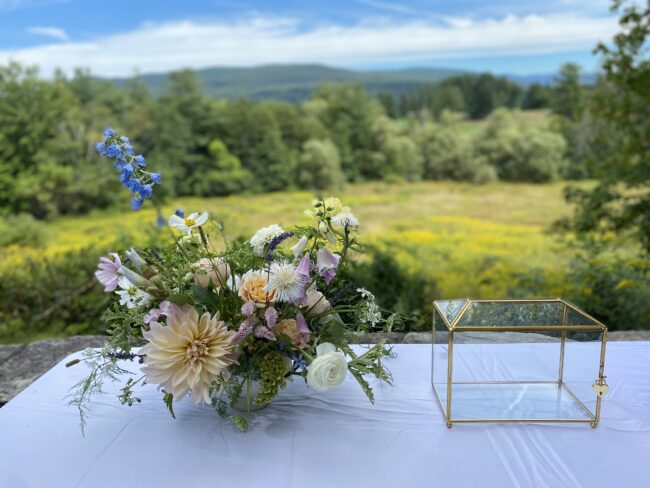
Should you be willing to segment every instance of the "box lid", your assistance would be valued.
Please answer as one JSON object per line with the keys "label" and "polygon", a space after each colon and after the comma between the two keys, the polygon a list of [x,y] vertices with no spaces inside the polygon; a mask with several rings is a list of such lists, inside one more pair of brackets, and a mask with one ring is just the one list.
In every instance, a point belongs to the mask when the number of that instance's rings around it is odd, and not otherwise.
{"label": "box lid", "polygon": [[434,311],[437,319],[441,319],[448,329],[456,331],[470,331],[491,330],[495,331],[574,330],[604,330],[605,326],[599,321],[569,302],[558,298],[547,299],[501,300],[484,300],[464,299],[442,300],[434,301]]}

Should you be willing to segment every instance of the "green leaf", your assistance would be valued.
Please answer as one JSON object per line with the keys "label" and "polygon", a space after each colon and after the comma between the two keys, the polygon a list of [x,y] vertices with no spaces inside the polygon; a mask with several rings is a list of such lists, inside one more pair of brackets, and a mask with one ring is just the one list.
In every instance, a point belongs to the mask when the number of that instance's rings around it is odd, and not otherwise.
{"label": "green leaf", "polygon": [[192,285],[192,289],[197,303],[204,306],[209,310],[213,311],[219,309],[219,301],[218,296],[214,293],[213,288],[211,284],[207,289],[197,284]]}
{"label": "green leaf", "polygon": [[167,300],[177,305],[194,305],[195,303],[192,297],[186,295],[180,294],[173,294],[169,296],[168,295]]}
{"label": "green leaf", "polygon": [[173,410],[173,395],[174,394],[165,392],[163,398],[163,400],[169,411],[171,415],[174,420],[176,418]]}

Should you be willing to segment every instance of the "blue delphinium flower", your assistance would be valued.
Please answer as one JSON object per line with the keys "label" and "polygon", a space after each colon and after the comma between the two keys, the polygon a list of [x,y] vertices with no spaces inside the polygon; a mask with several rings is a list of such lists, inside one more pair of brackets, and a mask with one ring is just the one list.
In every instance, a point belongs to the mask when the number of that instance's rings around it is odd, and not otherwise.
{"label": "blue delphinium flower", "polygon": [[183,209],[176,209],[174,213],[178,216],[178,217],[183,218],[185,217],[185,213]]}
{"label": "blue delphinium flower", "polygon": [[133,156],[133,149],[128,137],[124,136],[117,136],[115,131],[110,128],[106,128],[103,133],[105,140],[98,143],[95,147],[96,151],[104,157],[110,158],[114,159],[114,166],[120,175],[119,180],[133,195],[131,202],[132,210],[140,210],[145,200],[152,197],[154,185],[160,184],[161,178],[160,173],[151,173],[143,170],[146,166],[146,159],[141,155]]}
{"label": "blue delphinium flower", "polygon": [[144,200],[143,198],[135,197],[131,199],[131,205],[132,209],[136,211],[141,209],[143,204]]}

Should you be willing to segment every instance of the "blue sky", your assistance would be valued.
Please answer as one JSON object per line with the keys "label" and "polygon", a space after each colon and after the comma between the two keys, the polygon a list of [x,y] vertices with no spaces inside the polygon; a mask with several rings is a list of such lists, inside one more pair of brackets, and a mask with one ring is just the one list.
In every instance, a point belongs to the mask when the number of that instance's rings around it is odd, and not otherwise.
{"label": "blue sky", "polygon": [[89,67],[93,73],[106,76],[127,76],[135,72],[160,72],[184,67],[247,66],[271,63],[318,63],[360,69],[389,69],[419,66],[446,67],[500,73],[532,74],[556,71],[561,62],[576,61],[587,71],[597,70],[598,60],[590,53],[597,41],[608,41],[616,31],[616,17],[609,13],[609,0],[534,0],[530,1],[444,0],[330,0],[326,1],[232,0],[176,1],[124,0],[0,0],[0,64],[12,60],[39,65],[47,77],[57,66],[69,72],[76,67]]}

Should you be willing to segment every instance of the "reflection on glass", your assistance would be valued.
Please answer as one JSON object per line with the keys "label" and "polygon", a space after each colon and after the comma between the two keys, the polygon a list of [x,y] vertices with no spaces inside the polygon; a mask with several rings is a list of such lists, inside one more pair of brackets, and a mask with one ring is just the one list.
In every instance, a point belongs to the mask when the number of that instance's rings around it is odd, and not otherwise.
{"label": "reflection on glass", "polygon": [[[546,383],[482,383],[464,384],[454,383],[452,387],[452,401],[451,412],[453,420],[489,419],[494,420],[547,420],[551,419],[589,421],[591,417],[566,389],[554,382]],[[443,405],[446,405],[446,384],[435,384],[436,390]]]}
{"label": "reflection on glass", "polygon": [[460,299],[456,300],[444,300],[435,302],[438,307],[446,319],[450,324],[455,320],[464,306],[469,300],[465,299]]}

